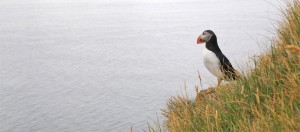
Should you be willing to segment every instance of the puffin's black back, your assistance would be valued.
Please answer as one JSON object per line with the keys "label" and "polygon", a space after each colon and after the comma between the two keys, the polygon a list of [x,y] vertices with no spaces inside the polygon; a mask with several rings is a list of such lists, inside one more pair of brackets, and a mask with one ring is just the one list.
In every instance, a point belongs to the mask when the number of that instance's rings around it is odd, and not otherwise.
{"label": "puffin's black back", "polygon": [[233,79],[235,80],[237,77],[235,70],[228,59],[227,58],[222,52],[219,47],[218,45],[217,38],[214,32],[210,30],[207,30],[203,32],[209,32],[207,33],[213,34],[213,35],[209,41],[207,42],[206,43],[206,48],[211,51],[214,52],[220,61],[221,65],[220,66],[221,71],[226,75],[226,78]]}

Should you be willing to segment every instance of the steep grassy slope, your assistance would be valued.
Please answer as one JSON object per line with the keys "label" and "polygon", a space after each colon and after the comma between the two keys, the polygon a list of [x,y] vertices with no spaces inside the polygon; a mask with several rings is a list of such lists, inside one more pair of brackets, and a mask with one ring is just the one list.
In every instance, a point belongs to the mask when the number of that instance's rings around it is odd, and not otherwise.
{"label": "steep grassy slope", "polygon": [[283,131],[300,131],[300,4],[299,0],[296,0],[290,3],[287,10],[283,11],[285,18],[280,24],[278,31],[278,38],[274,40],[269,52],[255,59],[255,68],[242,78],[227,85],[222,86],[220,89],[211,89],[208,91],[203,91],[198,94],[196,99],[191,99],[185,96],[172,97],[169,101],[166,109],[162,110],[165,117],[164,127],[169,131]]}

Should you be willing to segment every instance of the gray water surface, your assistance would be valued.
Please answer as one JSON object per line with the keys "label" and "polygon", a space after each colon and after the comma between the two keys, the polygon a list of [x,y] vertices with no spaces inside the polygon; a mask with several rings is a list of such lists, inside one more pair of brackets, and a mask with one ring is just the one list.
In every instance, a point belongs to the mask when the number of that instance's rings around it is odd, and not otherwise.
{"label": "gray water surface", "polygon": [[152,0],[105,0],[61,0],[57,1],[39,0],[29,0],[25,1],[17,0],[7,1],[1,0],[0,6],[0,131],[4,132],[63,131],[129,131],[132,125],[134,131],[147,130],[147,123],[156,120],[156,113],[161,118],[160,109],[165,107],[166,102],[171,96],[181,92],[185,81],[188,87],[188,91],[194,91],[194,86],[199,84],[197,71],[200,71],[204,84],[203,88],[216,84],[216,80],[204,67],[201,56],[204,45],[196,45],[196,38],[203,30],[212,29],[217,34],[220,48],[229,59],[235,67],[244,62],[245,58],[254,55],[260,51],[257,41],[265,40],[264,36],[268,36],[271,25],[270,18],[274,17],[276,10],[271,4],[264,0]]}

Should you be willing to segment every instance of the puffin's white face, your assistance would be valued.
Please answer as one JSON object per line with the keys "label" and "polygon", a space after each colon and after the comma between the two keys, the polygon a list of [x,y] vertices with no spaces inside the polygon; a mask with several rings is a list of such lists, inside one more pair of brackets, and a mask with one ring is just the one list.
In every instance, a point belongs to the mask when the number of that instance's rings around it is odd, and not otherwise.
{"label": "puffin's white face", "polygon": [[214,34],[212,34],[208,32],[204,31],[197,39],[197,44],[202,44],[207,42],[210,41],[210,40],[213,35]]}

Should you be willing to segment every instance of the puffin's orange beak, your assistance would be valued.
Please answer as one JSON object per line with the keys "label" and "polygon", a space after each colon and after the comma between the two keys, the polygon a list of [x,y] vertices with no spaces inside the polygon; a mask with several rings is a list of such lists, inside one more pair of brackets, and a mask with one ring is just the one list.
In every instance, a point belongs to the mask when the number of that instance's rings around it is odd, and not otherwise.
{"label": "puffin's orange beak", "polygon": [[206,41],[201,37],[201,34],[197,39],[197,44],[202,44]]}

